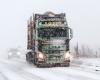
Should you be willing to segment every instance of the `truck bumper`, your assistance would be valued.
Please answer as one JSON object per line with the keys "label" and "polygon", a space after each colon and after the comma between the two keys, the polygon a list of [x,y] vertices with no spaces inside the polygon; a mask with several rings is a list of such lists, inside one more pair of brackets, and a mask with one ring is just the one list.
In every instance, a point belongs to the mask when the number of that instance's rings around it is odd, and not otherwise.
{"label": "truck bumper", "polygon": [[41,62],[37,64],[37,67],[66,67],[70,66],[70,60],[65,61],[60,63],[49,63]]}

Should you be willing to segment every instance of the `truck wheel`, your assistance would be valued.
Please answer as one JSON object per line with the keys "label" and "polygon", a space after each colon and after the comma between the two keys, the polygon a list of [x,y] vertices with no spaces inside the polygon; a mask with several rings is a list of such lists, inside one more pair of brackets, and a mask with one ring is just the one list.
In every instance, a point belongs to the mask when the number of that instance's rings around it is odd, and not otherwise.
{"label": "truck wheel", "polygon": [[28,58],[28,54],[26,54],[26,61],[30,60]]}
{"label": "truck wheel", "polygon": [[35,55],[34,53],[33,60],[34,65],[38,65],[37,61],[38,61],[36,57],[36,53]]}

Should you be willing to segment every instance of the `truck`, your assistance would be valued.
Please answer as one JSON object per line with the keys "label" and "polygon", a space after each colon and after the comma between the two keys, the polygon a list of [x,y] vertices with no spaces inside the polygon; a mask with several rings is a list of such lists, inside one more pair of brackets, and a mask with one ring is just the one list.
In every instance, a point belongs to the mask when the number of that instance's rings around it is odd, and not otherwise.
{"label": "truck", "polygon": [[55,13],[49,11],[47,12],[46,12],[42,14],[37,14],[39,13],[33,14],[34,15],[30,17],[30,18],[28,22],[28,27],[27,44],[27,50],[28,50],[26,54],[26,61],[33,64],[38,67],[45,67],[62,66],[66,67],[70,66],[70,40],[71,40],[73,36],[72,32],[73,33],[71,28],[69,28],[66,18],[66,14],[64,13],[55,14]]}

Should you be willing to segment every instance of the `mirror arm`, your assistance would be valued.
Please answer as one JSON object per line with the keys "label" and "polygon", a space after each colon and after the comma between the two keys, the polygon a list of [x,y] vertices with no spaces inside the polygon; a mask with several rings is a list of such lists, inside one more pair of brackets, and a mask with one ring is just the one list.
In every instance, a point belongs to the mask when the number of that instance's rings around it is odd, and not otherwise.
{"label": "mirror arm", "polygon": [[69,28],[69,32],[70,36],[69,34],[70,40],[73,38],[73,32],[71,28]]}

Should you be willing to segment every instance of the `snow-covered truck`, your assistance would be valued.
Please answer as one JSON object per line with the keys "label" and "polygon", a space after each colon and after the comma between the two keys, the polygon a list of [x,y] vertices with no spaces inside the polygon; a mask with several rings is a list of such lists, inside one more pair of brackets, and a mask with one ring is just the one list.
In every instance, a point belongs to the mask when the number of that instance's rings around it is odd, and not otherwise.
{"label": "snow-covered truck", "polygon": [[38,67],[43,67],[47,66],[45,67],[56,66],[70,66],[70,54],[69,43],[72,38],[72,29],[68,27],[68,23],[67,22],[65,13],[56,14],[52,12],[47,12],[43,14],[33,14],[33,15],[28,22],[28,35],[27,37],[28,41],[27,46],[28,52],[26,54],[26,59],[29,63],[33,63],[34,64]]}

